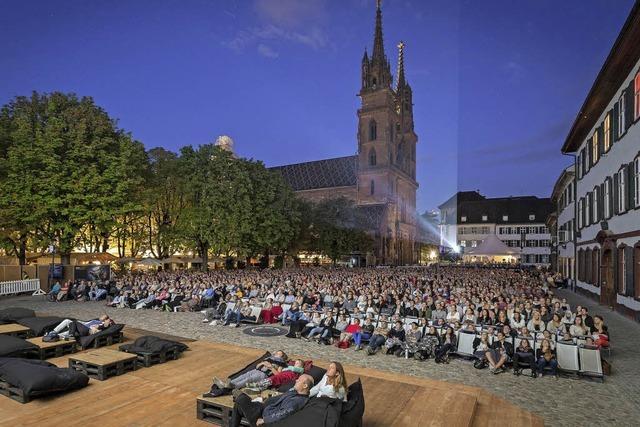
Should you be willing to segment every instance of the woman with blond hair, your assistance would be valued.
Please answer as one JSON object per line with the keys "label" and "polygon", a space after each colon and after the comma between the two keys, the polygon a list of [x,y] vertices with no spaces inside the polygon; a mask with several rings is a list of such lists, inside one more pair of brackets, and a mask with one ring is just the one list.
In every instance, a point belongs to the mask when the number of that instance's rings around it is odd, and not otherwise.
{"label": "woman with blond hair", "polygon": [[347,382],[343,366],[339,362],[333,361],[330,364],[325,374],[319,383],[310,390],[309,397],[328,397],[346,401],[347,395]]}

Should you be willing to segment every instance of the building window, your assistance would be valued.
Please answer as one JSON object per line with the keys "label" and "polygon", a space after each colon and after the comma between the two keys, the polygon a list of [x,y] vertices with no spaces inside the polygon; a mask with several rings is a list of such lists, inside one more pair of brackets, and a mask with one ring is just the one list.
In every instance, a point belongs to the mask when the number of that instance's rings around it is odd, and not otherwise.
{"label": "building window", "polygon": [[599,158],[598,136],[598,131],[596,130],[593,135],[591,142],[592,142],[591,146],[592,152],[592,165],[594,165],[598,162]]}
{"label": "building window", "polygon": [[376,181],[372,180],[370,182],[370,195],[374,195],[375,191],[375,182]]}
{"label": "building window", "polygon": [[461,216],[461,222],[465,222],[467,221],[467,217],[465,216]]}
{"label": "building window", "polygon": [[604,214],[604,219],[609,219],[611,215],[611,208],[610,204],[611,194],[611,183],[610,179],[606,179],[604,185],[603,210]]}
{"label": "building window", "polygon": [[465,240],[462,240],[459,242],[459,246],[464,247],[466,247],[466,242]]}
{"label": "building window", "polygon": [[608,152],[610,148],[611,141],[610,140],[611,118],[611,114],[607,114],[604,121],[603,143],[604,148],[604,152]]}
{"label": "building window", "polygon": [[623,91],[620,96],[618,104],[619,108],[618,113],[618,137],[620,137],[626,132],[625,125],[626,125],[625,120],[626,119],[625,114],[625,110],[626,106],[625,103],[626,95],[624,91]]}
{"label": "building window", "polygon": [[530,214],[529,216],[529,220],[532,221],[536,220],[535,219],[535,215],[534,214]]}
{"label": "building window", "polygon": [[507,220],[508,222],[508,215],[503,215],[502,218],[502,220],[506,222]]}
{"label": "building window", "polygon": [[369,165],[371,166],[375,166],[377,162],[377,158],[375,149],[373,148],[372,147],[369,153]]}
{"label": "building window", "polygon": [[478,241],[474,240],[472,240],[471,243],[471,247],[477,247]]}
{"label": "building window", "polygon": [[485,222],[488,220],[488,216],[486,215],[482,215],[482,221],[486,221]]}
{"label": "building window", "polygon": [[376,140],[377,138],[377,125],[374,119],[369,122],[369,140],[372,141]]}
{"label": "building window", "polygon": [[626,195],[625,170],[623,167],[618,173],[618,212],[623,213],[626,209]]}
{"label": "building window", "polygon": [[636,74],[635,81],[635,97],[634,95],[635,103],[635,111],[634,120],[638,120],[640,117],[640,72]]}

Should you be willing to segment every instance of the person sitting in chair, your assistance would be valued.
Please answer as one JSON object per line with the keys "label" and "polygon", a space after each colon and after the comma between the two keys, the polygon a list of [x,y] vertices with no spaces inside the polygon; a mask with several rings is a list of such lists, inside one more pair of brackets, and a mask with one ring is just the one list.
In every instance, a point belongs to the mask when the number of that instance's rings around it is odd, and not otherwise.
{"label": "person sitting in chair", "polygon": [[269,398],[264,403],[260,402],[255,402],[247,395],[238,390],[234,392],[235,402],[232,413],[230,427],[239,427],[243,417],[247,419],[251,427],[255,427],[277,422],[284,419],[302,409],[306,404],[309,398],[309,393],[314,384],[313,378],[307,374],[303,374],[296,381],[293,389],[280,395]]}

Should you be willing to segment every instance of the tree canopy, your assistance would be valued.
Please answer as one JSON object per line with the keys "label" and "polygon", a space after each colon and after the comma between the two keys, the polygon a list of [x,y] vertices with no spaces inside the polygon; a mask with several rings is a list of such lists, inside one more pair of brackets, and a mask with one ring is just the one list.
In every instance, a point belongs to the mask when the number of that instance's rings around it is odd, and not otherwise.
{"label": "tree canopy", "polygon": [[281,256],[306,251],[323,253],[334,260],[355,250],[366,251],[372,246],[367,233],[358,228],[357,210],[350,201],[339,199],[314,204],[298,199],[279,173],[267,169],[262,162],[239,158],[215,144],[186,145],[176,154],[160,147],[147,150],[90,98],[57,92],[44,94],[34,92],[30,97],[15,97],[0,109],[0,250],[17,257],[23,265],[28,252],[40,253],[53,244],[66,264],[72,251],[103,252],[115,245],[119,257],[148,254],[161,260],[183,251],[195,251],[203,260],[202,266],[206,268],[209,255],[248,257],[273,254]]}

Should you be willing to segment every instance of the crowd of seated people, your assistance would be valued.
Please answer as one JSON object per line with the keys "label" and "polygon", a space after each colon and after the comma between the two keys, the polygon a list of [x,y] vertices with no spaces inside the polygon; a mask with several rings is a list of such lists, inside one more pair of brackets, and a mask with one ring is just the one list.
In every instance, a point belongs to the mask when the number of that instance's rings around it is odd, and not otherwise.
{"label": "crowd of seated people", "polygon": [[[521,367],[530,368],[533,378],[542,373],[556,374],[555,342],[570,341],[600,348],[609,347],[609,332],[601,316],[591,316],[586,307],[570,307],[566,300],[555,296],[552,277],[534,269],[465,267],[435,265],[430,267],[385,269],[324,269],[213,271],[207,272],[169,271],[120,277],[106,285],[103,294],[110,306],[137,309],[152,309],[172,311],[200,311],[204,313],[203,321],[213,325],[239,326],[245,322],[279,323],[290,328],[287,336],[358,351],[365,349],[370,356],[380,352],[423,360],[432,358],[437,363],[448,363],[456,351],[460,333],[476,333],[473,354],[495,373],[503,372],[507,366],[515,366],[514,373],[521,374]],[[95,284],[83,284],[88,296],[96,288]]]}

